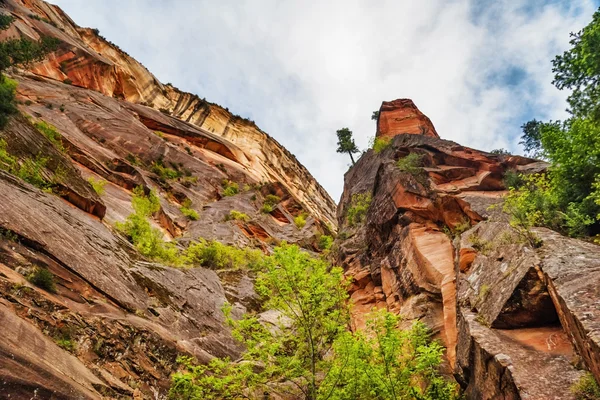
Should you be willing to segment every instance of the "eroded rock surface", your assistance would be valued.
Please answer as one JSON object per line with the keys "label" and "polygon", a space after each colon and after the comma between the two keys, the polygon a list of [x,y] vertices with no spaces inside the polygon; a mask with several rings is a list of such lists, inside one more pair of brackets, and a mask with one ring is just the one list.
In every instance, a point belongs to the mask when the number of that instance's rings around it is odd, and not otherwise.
{"label": "eroded rock surface", "polygon": [[[510,226],[501,206],[506,190],[503,179],[506,172],[539,173],[548,167],[546,163],[517,156],[489,154],[440,139],[410,101],[398,100],[382,105],[377,135],[392,137],[390,145],[378,154],[370,150],[345,174],[345,188],[337,211],[340,230],[338,260],[353,282],[350,291],[355,304],[353,320],[357,329],[363,327],[369,312],[375,308],[384,308],[403,315],[405,324],[416,318],[424,321],[446,345],[447,369],[463,387],[467,399],[572,399],[570,388],[584,373],[578,368],[590,369],[597,377],[599,351],[596,322],[600,320],[598,304],[600,279],[597,275],[600,246],[566,238],[545,229],[534,230],[544,244],[534,249],[528,237]],[[371,195],[371,203],[362,222],[351,224],[346,218],[356,195]],[[397,162],[410,154],[418,154],[420,161],[408,167]],[[412,118],[392,117],[406,107]],[[389,120],[400,118],[395,128]]]}

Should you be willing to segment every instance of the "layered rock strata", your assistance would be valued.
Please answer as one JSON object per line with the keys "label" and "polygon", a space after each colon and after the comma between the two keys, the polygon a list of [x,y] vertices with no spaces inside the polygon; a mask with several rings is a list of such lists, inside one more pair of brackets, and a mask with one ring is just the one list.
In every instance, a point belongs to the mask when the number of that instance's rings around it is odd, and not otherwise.
{"label": "layered rock strata", "polygon": [[[423,320],[446,345],[447,369],[463,387],[468,399],[573,399],[569,388],[584,374],[579,368],[588,369],[598,378],[598,340],[596,333],[599,310],[596,306],[600,281],[597,273],[600,248],[544,229],[534,230],[544,244],[539,248],[532,248],[527,237],[511,227],[500,206],[506,191],[503,179],[506,172],[536,173],[544,171],[548,164],[522,157],[490,154],[440,139],[425,129],[414,129],[427,121],[415,111],[396,128],[381,123],[385,110],[403,109],[406,99],[383,104],[377,135],[392,137],[389,146],[377,154],[371,149],[345,174],[345,188],[338,208],[339,238],[339,261],[352,281],[351,298],[354,302],[353,319],[356,329],[362,328],[371,309],[384,308],[402,315],[407,326],[415,319]],[[356,205],[357,195],[371,197],[370,205],[362,222],[348,221],[348,211]],[[404,161],[410,153],[415,161],[410,166]]]}

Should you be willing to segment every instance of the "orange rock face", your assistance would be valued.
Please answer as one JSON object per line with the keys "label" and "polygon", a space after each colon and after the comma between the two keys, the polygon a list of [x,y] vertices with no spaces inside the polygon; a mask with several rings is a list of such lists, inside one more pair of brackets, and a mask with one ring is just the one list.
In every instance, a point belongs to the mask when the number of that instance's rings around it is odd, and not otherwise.
{"label": "orange rock face", "polygon": [[439,137],[430,119],[419,110],[412,100],[408,99],[399,99],[389,102],[383,102],[379,112],[379,116],[377,124],[377,137],[392,137],[399,134],[416,134],[434,137]]}

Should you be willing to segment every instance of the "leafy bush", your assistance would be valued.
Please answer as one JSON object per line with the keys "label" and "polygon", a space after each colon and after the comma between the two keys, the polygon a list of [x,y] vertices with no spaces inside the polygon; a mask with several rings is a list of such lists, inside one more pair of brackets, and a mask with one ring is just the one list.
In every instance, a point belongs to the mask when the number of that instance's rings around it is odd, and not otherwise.
{"label": "leafy bush", "polygon": [[171,179],[177,179],[183,175],[181,171],[167,167],[164,164],[163,160],[159,159],[153,163],[151,169],[154,173],[158,175],[160,180],[164,182]]}
{"label": "leafy bush", "polygon": [[391,145],[391,141],[392,141],[390,137],[374,137],[373,139],[372,148],[376,154],[378,154],[389,147]]}
{"label": "leafy bush", "polygon": [[224,197],[233,196],[239,193],[239,187],[238,183],[230,181],[231,180],[223,180],[222,184],[223,190],[224,188],[223,195]]}
{"label": "leafy bush", "polygon": [[235,210],[231,210],[227,216],[225,218],[226,221],[233,220],[237,220],[245,222],[249,222],[250,221],[250,217],[246,214]]}
{"label": "leafy bush", "polygon": [[100,196],[102,196],[105,192],[105,186],[107,182],[107,181],[101,179],[97,180],[93,177],[91,177],[87,179],[94,191]]}
{"label": "leafy bush", "polygon": [[191,201],[187,198],[183,203],[181,208],[180,209],[183,215],[194,221],[199,219],[199,214],[195,210],[191,208]]}
{"label": "leafy bush", "polygon": [[8,121],[8,117],[16,113],[17,109],[15,103],[15,96],[16,92],[17,82],[2,75],[0,75],[0,129],[4,128]]}
{"label": "leafy bush", "polygon": [[261,269],[266,261],[266,257],[261,251],[253,249],[242,249],[226,245],[216,241],[207,241],[201,238],[200,241],[191,243],[185,252],[186,263],[202,266],[213,270],[232,269],[242,269],[257,270]]}
{"label": "leafy bush", "polygon": [[[24,158],[20,164],[15,157],[8,153],[6,140],[0,139],[0,168],[41,189],[50,189],[54,183],[46,179],[43,172],[46,167],[48,159],[39,155],[34,159],[28,158]],[[55,181],[60,178],[59,170],[55,174]]]}
{"label": "leafy bush", "polygon": [[278,203],[281,201],[281,197],[274,195],[270,194],[265,197],[265,200],[261,209],[261,212],[266,213],[270,213],[276,208]]}
{"label": "leafy bush", "polygon": [[45,268],[36,267],[35,270],[26,278],[34,285],[51,293],[56,293],[56,288],[53,274],[49,270]]}
{"label": "leafy bush", "polygon": [[350,207],[347,212],[346,217],[347,222],[350,226],[354,226],[363,222],[366,216],[368,210],[372,201],[372,197],[370,193],[357,193],[352,196],[351,200]]}
{"label": "leafy bush", "polygon": [[596,381],[594,377],[591,373],[588,372],[583,376],[570,388],[572,392],[577,400],[600,400],[600,385]]}
{"label": "leafy bush", "polygon": [[173,265],[181,265],[182,261],[179,256],[179,252],[174,243],[166,242],[162,239],[163,235],[159,229],[153,228],[148,220],[149,217],[160,209],[159,199],[152,190],[148,196],[145,195],[143,188],[140,186],[134,189],[134,195],[132,199],[132,205],[134,209],[134,213],[130,214],[124,222],[117,222],[115,226],[117,230],[126,236],[141,254],[151,259]]}
{"label": "leafy bush", "polygon": [[429,181],[429,176],[423,168],[423,157],[416,153],[410,153],[410,154],[400,159],[396,162],[396,166],[402,171],[406,172],[410,174],[422,185],[428,190],[430,186]]}
{"label": "leafy bush", "polygon": [[281,385],[290,397],[313,399],[362,399],[417,398],[427,400],[450,400],[456,398],[456,387],[443,379],[437,372],[443,355],[443,347],[430,339],[430,335],[424,325],[417,322],[408,332],[398,329],[399,318],[383,310],[370,320],[367,333],[353,333],[348,330],[349,314],[347,299],[347,285],[341,268],[331,266],[322,260],[312,257],[295,246],[284,245],[274,249],[274,253],[264,265],[256,280],[256,290],[265,301],[264,308],[279,312],[281,316],[273,329],[261,324],[255,315],[249,314],[239,321],[229,318],[230,306],[223,308],[234,335],[246,348],[239,362],[215,358],[207,365],[195,365],[191,358],[183,357],[178,360],[184,369],[173,375],[169,398],[174,399],[261,399]]}
{"label": "leafy bush", "polygon": [[333,241],[333,237],[332,237],[328,235],[321,235],[318,240],[318,245],[321,250],[328,250],[332,247]]}
{"label": "leafy bush", "polygon": [[75,351],[75,344],[71,339],[62,337],[64,338],[60,338],[56,339],[56,344],[60,347],[64,349],[72,352]]}
{"label": "leafy bush", "polygon": [[307,215],[304,213],[302,213],[294,218],[294,223],[298,229],[303,229],[306,224],[306,219]]}
{"label": "leafy bush", "polygon": [[525,184],[525,180],[523,179],[523,175],[514,170],[507,170],[504,174],[503,180],[504,184],[507,189],[518,189]]}

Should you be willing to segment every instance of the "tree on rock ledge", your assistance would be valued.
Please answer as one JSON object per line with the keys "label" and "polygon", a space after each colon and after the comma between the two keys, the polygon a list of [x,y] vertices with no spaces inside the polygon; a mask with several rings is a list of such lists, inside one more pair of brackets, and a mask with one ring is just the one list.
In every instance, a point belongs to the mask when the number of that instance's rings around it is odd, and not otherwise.
{"label": "tree on rock ledge", "polygon": [[352,132],[347,128],[343,128],[337,131],[338,143],[337,153],[348,153],[354,166],[355,162],[352,154],[360,152],[356,145],[352,136]]}

